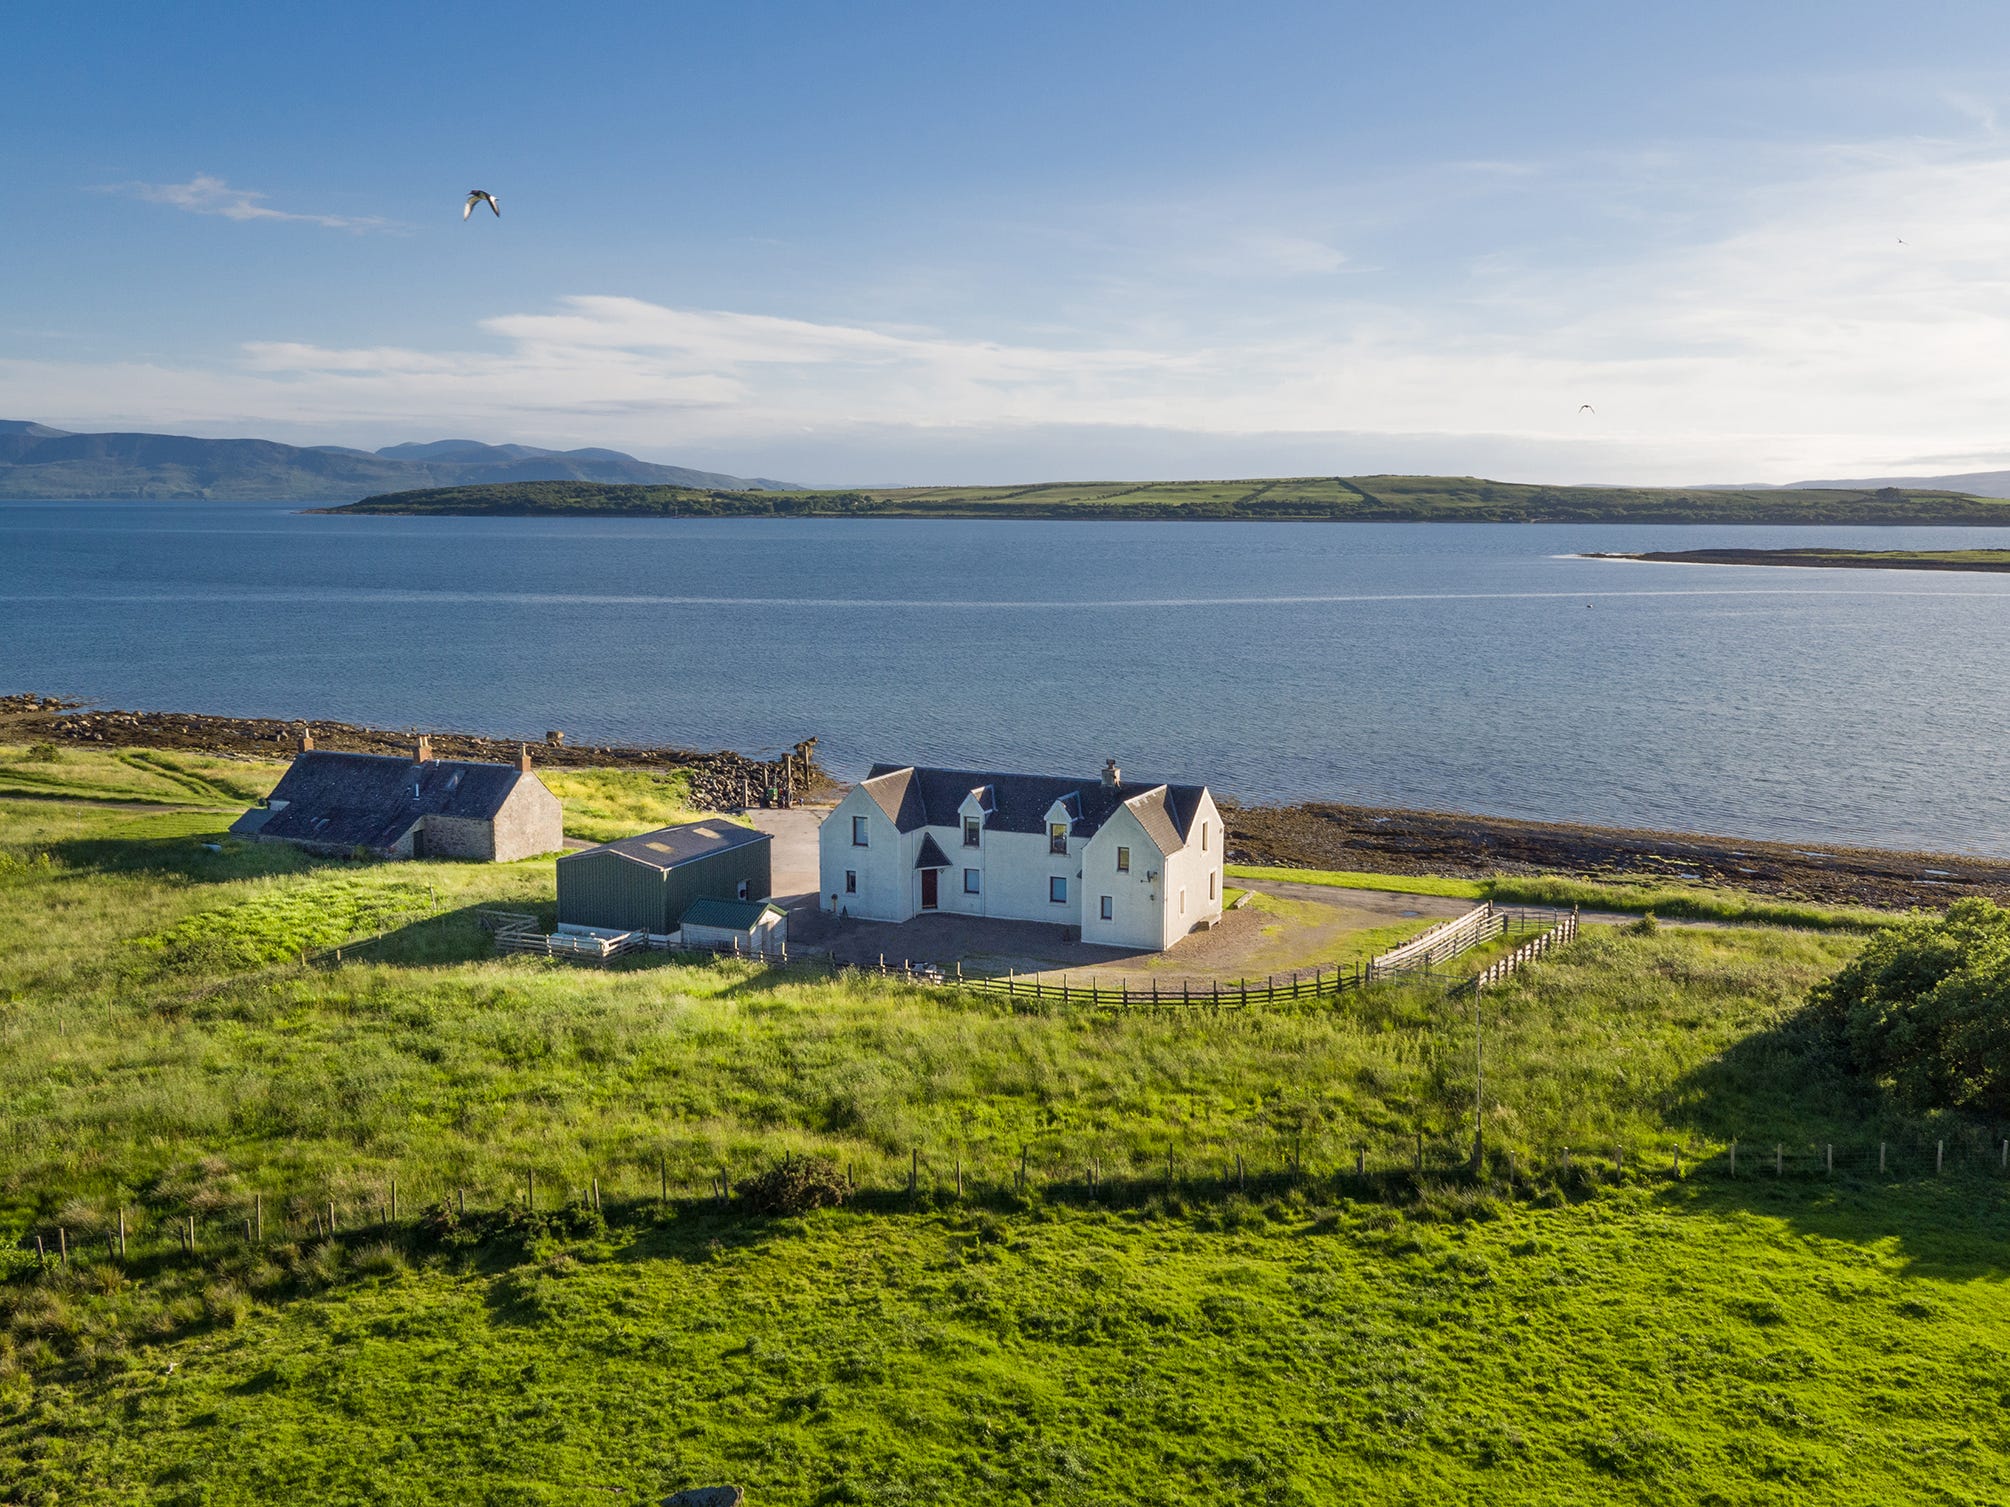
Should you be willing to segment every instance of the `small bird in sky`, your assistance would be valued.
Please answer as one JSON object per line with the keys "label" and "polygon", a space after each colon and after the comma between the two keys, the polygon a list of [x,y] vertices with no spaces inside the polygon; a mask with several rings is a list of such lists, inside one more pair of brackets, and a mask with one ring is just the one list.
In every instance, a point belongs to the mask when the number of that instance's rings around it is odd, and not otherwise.
{"label": "small bird in sky", "polygon": [[464,206],[463,218],[465,222],[471,214],[474,207],[479,203],[486,203],[498,218],[501,212],[495,195],[483,190],[473,189],[469,193]]}
{"label": "small bird in sky", "polygon": [[1580,414],[1588,412],[1595,414],[1596,411],[1591,404],[1581,404],[1578,411]]}

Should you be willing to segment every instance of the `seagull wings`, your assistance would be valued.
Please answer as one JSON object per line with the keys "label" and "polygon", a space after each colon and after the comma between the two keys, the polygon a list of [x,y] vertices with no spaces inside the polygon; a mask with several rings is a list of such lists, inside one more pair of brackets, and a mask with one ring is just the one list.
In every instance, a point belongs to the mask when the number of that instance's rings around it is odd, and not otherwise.
{"label": "seagull wings", "polygon": [[495,196],[488,192],[477,189],[470,191],[464,206],[463,218],[464,222],[468,219],[477,203],[486,203],[498,218],[500,214],[499,205]]}

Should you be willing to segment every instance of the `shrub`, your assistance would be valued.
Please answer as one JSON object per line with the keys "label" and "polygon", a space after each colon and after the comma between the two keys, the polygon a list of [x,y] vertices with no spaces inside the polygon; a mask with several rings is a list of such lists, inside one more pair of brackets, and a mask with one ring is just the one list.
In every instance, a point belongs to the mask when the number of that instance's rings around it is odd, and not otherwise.
{"label": "shrub", "polygon": [[736,1184],[734,1189],[752,1212],[769,1215],[795,1215],[821,1207],[842,1205],[850,1191],[834,1160],[820,1155],[791,1159]]}
{"label": "shrub", "polygon": [[1810,991],[1813,1017],[1839,1039],[1855,1071],[1879,1084],[1910,1110],[1960,1110],[1999,1116],[2010,1113],[2010,912],[1984,898],[1957,901],[1944,915],[1914,917],[1878,933],[1852,962]]}
{"label": "shrub", "polygon": [[57,747],[53,743],[44,741],[30,745],[26,753],[26,759],[31,762],[44,763],[54,763],[59,761],[60,755]]}

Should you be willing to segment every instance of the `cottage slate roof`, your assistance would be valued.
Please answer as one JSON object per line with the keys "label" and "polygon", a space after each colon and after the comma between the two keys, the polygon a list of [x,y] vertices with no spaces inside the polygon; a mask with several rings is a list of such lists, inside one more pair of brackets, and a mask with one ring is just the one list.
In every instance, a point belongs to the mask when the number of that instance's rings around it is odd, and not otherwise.
{"label": "cottage slate roof", "polygon": [[525,774],[512,765],[440,760],[418,764],[402,756],[307,750],[297,755],[269,798],[270,809],[247,812],[232,827],[264,837],[343,848],[390,849],[421,818],[431,815],[492,821]]}
{"label": "cottage slate roof", "polygon": [[696,900],[686,909],[679,921],[679,926],[706,926],[749,932],[769,914],[786,915],[785,909],[769,901],[741,901],[707,897]]}
{"label": "cottage slate roof", "polygon": [[945,869],[952,866],[943,850],[932,835],[926,835],[917,854],[914,866],[915,870],[938,869]]}
{"label": "cottage slate roof", "polygon": [[699,821],[630,836],[561,856],[560,863],[610,852],[664,872],[693,860],[727,852],[757,842],[771,841],[769,834],[723,821]]}
{"label": "cottage slate roof", "polygon": [[1111,790],[1097,776],[1083,781],[1061,777],[898,766],[875,763],[861,786],[903,833],[927,826],[957,828],[961,822],[960,808],[975,788],[988,787],[993,804],[983,821],[987,830],[1044,834],[1047,814],[1058,801],[1072,801],[1076,817],[1071,826],[1071,836],[1090,837],[1123,805],[1129,804],[1162,852],[1172,852],[1186,846],[1206,786],[1125,781]]}

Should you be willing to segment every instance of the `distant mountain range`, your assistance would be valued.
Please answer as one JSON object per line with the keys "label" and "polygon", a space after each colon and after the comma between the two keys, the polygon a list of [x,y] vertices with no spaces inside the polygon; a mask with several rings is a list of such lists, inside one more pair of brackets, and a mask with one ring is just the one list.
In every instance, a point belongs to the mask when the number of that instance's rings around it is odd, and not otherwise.
{"label": "distant mountain range", "polygon": [[1951,475],[1845,480],[1815,480],[1792,484],[1795,489],[1829,489],[1850,490],[1892,487],[1910,490],[1944,490],[1991,498],[2010,499],[2010,471],[1986,471]]}
{"label": "distant mountain range", "polygon": [[298,447],[259,439],[220,440],[146,433],[73,433],[32,422],[0,420],[0,498],[70,500],[263,500],[340,503],[387,491],[529,481],[573,481],[735,490],[798,490],[789,483],[648,463],[617,451],[593,448],[556,451],[521,445],[455,440],[399,444],[372,452],[333,446]]}

